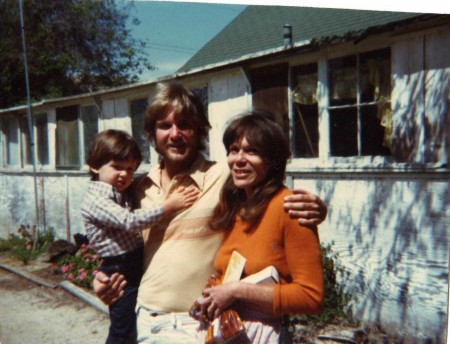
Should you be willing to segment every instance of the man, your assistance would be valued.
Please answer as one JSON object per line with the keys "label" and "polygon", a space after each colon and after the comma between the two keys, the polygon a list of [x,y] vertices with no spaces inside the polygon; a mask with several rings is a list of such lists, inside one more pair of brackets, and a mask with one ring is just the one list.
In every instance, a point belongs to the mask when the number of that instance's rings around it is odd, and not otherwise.
{"label": "man", "polygon": [[[160,165],[151,169],[149,174],[135,183],[135,194],[140,207],[149,207],[155,202],[160,202],[180,186],[186,187],[194,185],[200,190],[200,196],[192,206],[150,228],[144,232],[145,249],[143,275],[139,288],[137,306],[138,343],[188,343],[195,342],[195,329],[198,323],[188,316],[189,308],[201,292],[213,270],[213,260],[223,238],[223,232],[211,230],[207,224],[218,201],[221,188],[229,174],[227,165],[208,161],[201,155],[210,126],[200,99],[196,94],[177,83],[160,85],[160,89],[147,111],[144,122],[144,127],[151,142],[160,156]],[[297,194],[286,200],[285,207],[291,209],[290,213],[305,225],[317,225],[326,217],[326,207],[318,197],[297,189]],[[122,276],[115,275],[108,279],[104,274],[98,274],[94,283],[94,289],[103,302],[110,304],[120,297],[121,290],[125,282]]]}

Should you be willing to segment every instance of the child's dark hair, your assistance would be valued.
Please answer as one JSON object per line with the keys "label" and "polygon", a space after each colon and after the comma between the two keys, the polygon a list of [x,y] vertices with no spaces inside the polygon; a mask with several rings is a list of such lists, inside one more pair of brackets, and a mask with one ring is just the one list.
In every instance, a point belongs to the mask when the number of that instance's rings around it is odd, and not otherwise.
{"label": "child's dark hair", "polygon": [[[116,161],[122,161],[130,159],[136,161],[136,169],[142,161],[142,155],[139,147],[135,139],[125,131],[113,129],[108,129],[97,134],[90,145],[87,161],[87,165],[91,168],[99,169],[99,168],[113,160]],[[90,170],[89,172],[93,181],[99,176]]]}

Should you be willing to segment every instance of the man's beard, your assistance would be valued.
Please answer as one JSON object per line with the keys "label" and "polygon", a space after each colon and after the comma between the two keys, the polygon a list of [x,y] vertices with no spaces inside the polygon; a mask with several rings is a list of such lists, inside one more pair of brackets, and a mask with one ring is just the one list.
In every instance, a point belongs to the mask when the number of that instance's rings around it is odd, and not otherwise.
{"label": "man's beard", "polygon": [[179,152],[169,148],[170,149],[161,150],[156,147],[154,148],[158,153],[162,159],[164,165],[175,165],[173,164],[185,166],[186,169],[192,164],[198,155],[199,151],[195,146],[186,146]]}

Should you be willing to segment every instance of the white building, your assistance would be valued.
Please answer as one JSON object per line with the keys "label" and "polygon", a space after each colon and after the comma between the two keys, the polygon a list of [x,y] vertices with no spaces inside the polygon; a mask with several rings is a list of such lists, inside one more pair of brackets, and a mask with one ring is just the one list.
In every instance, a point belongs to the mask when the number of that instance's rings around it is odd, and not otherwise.
{"label": "white building", "polygon": [[[176,73],[161,80],[176,79],[199,92],[207,105],[211,125],[209,155],[217,161],[226,157],[220,138],[227,121],[235,115],[253,107],[266,108],[277,114],[277,119],[290,135],[294,155],[288,167],[288,185],[307,189],[321,196],[329,206],[328,218],[319,228],[322,242],[335,242],[334,247],[351,276],[343,282],[358,298],[353,304],[355,313],[362,322],[379,325],[389,333],[399,334],[407,342],[445,343],[447,335],[449,240],[449,174],[450,36],[449,15],[420,14],[273,6],[249,6]],[[26,107],[19,107],[0,110],[0,186],[0,238],[14,232],[19,225],[36,223],[36,208],[41,226],[55,228],[59,237],[66,238],[83,231],[79,209],[88,177],[84,163],[86,148],[94,134],[109,127],[128,130],[138,139],[146,153],[146,162],[140,168],[141,173],[158,160],[155,152],[148,147],[142,127],[143,114],[156,89],[156,81],[67,98],[46,100],[34,105],[37,171],[33,174],[26,128]]]}

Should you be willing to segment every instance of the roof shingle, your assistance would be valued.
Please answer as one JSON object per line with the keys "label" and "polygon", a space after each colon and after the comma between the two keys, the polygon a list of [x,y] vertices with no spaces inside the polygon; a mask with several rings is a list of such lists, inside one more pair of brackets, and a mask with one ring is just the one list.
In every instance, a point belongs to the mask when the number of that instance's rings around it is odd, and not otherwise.
{"label": "roof shingle", "polygon": [[414,18],[423,15],[416,13],[377,11],[285,6],[271,6],[253,5],[248,7],[202,48],[185,64],[176,73],[182,73],[212,65],[223,64],[241,59],[243,57],[272,49],[283,48],[283,27],[285,23],[292,26],[293,43],[306,42],[319,42],[338,37],[348,38],[360,34],[364,31],[389,24]]}

